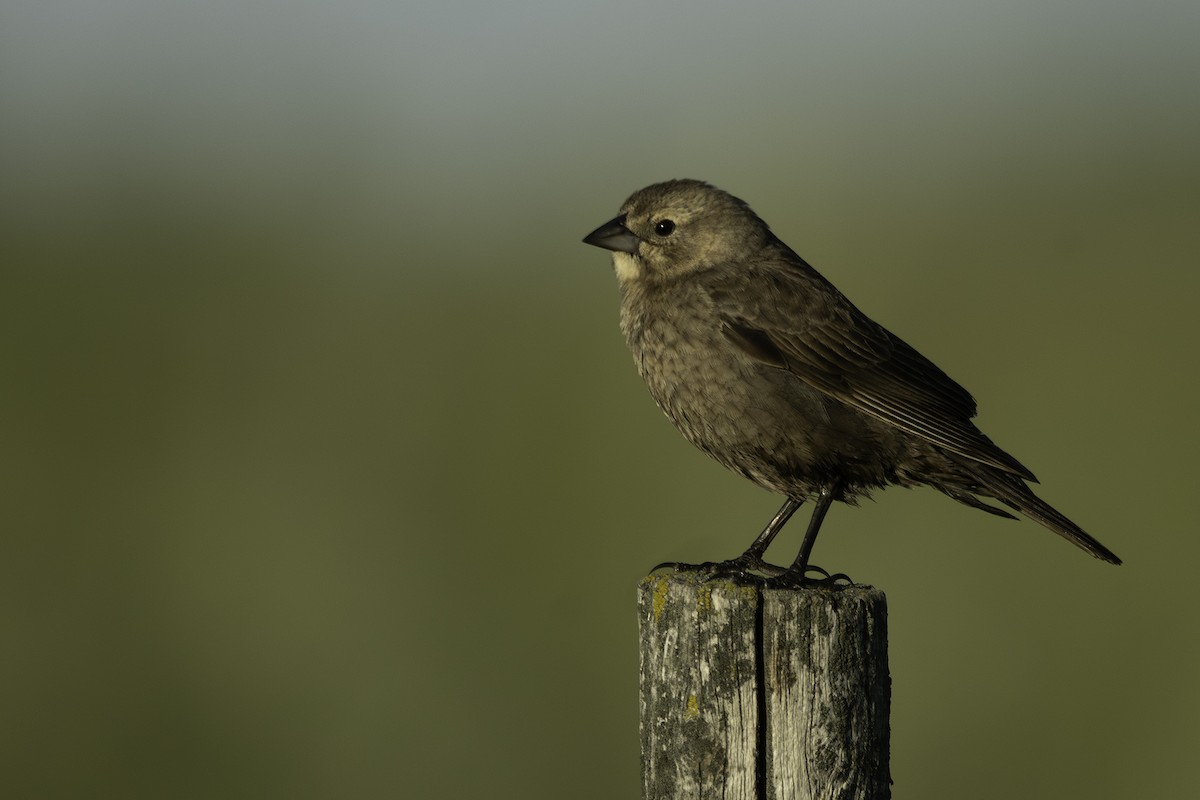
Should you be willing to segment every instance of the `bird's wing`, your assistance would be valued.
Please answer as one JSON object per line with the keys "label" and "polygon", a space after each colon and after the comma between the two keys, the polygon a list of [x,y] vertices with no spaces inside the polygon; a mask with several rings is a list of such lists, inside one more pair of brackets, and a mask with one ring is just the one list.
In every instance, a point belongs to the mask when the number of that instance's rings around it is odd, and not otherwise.
{"label": "bird's wing", "polygon": [[861,411],[948,450],[1031,480],[1036,480],[1027,468],[994,444],[969,421],[976,413],[976,403],[968,392],[908,344],[868,318],[812,268],[791,252],[796,262],[759,264],[748,270],[740,270],[740,282],[751,278],[760,289],[751,300],[735,283],[715,284],[710,290],[720,312],[725,336],[752,356],[775,367],[787,369],[809,385]]}

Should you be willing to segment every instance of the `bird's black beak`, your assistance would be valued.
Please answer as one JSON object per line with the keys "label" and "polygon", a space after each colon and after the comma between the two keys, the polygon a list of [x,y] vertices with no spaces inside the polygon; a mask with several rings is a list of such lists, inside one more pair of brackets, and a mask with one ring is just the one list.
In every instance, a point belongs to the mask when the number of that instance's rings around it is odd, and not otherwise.
{"label": "bird's black beak", "polygon": [[641,240],[624,225],[626,215],[620,215],[588,234],[582,241],[588,244],[609,250],[635,254]]}

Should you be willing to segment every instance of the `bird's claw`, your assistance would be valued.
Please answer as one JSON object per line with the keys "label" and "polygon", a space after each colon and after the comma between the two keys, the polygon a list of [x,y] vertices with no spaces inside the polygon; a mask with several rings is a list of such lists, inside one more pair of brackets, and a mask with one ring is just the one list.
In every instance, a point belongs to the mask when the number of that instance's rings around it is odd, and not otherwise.
{"label": "bird's claw", "polygon": [[770,564],[755,556],[744,554],[739,557],[719,562],[706,562],[698,564],[691,564],[679,562],[665,562],[654,567],[653,572],[669,568],[673,572],[697,575],[702,580],[729,580],[739,583],[747,583],[762,585],[773,576],[779,576],[787,572],[784,568]]}
{"label": "bird's claw", "polygon": [[[853,580],[844,573],[830,573],[817,565],[808,565],[802,569],[789,569],[780,574],[769,577],[764,584],[765,588],[784,589],[815,588],[835,590],[854,585]],[[809,577],[809,572],[815,572],[820,577]]]}
{"label": "bird's claw", "polygon": [[[725,579],[740,583],[748,583],[768,588],[790,589],[805,588],[839,589],[854,583],[845,573],[830,573],[816,565],[809,565],[802,571],[787,569],[767,562],[752,553],[745,553],[735,558],[720,562],[705,562],[697,565],[679,562],[664,562],[653,568],[651,572],[668,569],[674,572],[696,575],[702,580]],[[818,577],[812,577],[807,573],[817,573]]]}

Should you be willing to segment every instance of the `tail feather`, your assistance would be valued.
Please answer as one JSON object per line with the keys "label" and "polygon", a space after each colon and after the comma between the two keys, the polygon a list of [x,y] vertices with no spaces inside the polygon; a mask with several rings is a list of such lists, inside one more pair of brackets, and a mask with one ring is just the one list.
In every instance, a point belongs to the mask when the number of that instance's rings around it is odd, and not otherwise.
{"label": "tail feather", "polygon": [[973,476],[980,482],[978,493],[987,495],[1043,525],[1094,556],[1106,562],[1118,565],[1122,563],[1120,558],[1073,522],[1040,498],[1017,476],[991,469],[976,469]]}
{"label": "tail feather", "polygon": [[1001,517],[1015,520],[1019,518],[1008,512],[983,502],[968,491],[955,486],[939,485],[939,489],[954,499],[964,504]]}

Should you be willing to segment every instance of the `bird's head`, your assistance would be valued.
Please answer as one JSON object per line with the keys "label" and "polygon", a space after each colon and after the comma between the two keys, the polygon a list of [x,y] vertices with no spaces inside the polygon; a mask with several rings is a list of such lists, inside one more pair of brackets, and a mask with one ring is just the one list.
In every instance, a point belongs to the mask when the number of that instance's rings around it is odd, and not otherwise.
{"label": "bird's head", "polygon": [[768,228],[743,201],[702,181],[681,179],[651,185],[634,193],[623,204],[620,214],[585,237],[583,242],[613,251],[613,262],[618,278],[622,283],[642,281],[658,282],[678,279],[715,265],[739,263],[754,256],[771,237]]}

